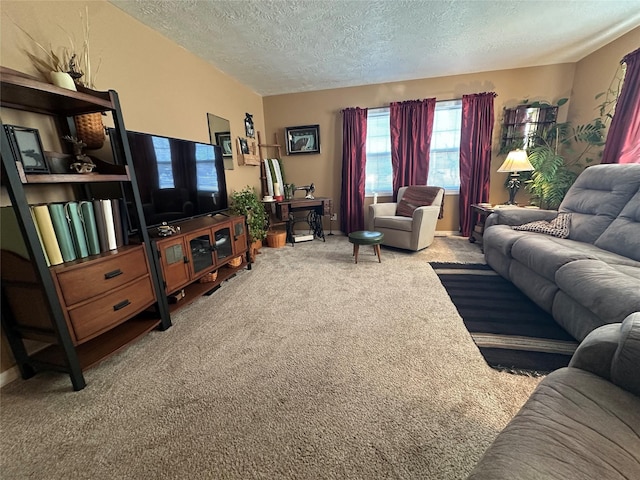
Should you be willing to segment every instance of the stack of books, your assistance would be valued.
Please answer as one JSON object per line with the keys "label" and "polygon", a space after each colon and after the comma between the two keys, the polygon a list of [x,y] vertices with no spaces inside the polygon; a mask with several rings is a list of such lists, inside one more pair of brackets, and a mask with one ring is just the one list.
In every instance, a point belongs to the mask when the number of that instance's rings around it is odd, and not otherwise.
{"label": "stack of books", "polygon": [[97,199],[99,200],[42,204],[30,206],[33,219],[48,265],[56,265],[109,251],[128,244],[125,203],[122,199]]}

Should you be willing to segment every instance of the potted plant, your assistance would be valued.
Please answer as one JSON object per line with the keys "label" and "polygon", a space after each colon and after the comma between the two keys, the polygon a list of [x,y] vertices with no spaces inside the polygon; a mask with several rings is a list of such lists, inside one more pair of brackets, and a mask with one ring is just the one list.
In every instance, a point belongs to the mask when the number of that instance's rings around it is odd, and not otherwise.
{"label": "potted plant", "polygon": [[253,262],[255,253],[262,247],[262,241],[267,237],[268,221],[268,216],[263,203],[260,200],[254,188],[250,186],[246,186],[245,188],[239,191],[234,191],[230,197],[230,210],[233,214],[246,216],[248,228],[249,237],[251,241],[250,254]]}

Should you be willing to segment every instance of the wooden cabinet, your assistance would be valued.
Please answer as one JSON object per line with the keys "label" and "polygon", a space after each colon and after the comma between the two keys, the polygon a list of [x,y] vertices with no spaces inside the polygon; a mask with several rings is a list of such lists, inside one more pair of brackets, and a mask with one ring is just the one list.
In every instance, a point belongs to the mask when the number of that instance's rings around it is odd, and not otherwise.
{"label": "wooden cabinet", "polygon": [[118,325],[152,305],[156,299],[148,263],[142,244],[115,252],[109,257],[99,258],[93,261],[68,266],[64,265],[51,268],[53,273],[74,345],[84,342]]}
{"label": "wooden cabinet", "polygon": [[[2,327],[24,379],[43,369],[53,369],[68,372],[75,391],[85,387],[83,370],[116,352],[154,328],[166,329],[171,325],[168,306],[162,287],[157,263],[148,261],[153,251],[144,220],[130,226],[138,233],[128,238],[128,245],[76,260],[49,267],[29,206],[31,189],[37,188],[38,196],[65,197],[65,201],[90,200],[94,197],[93,188],[112,186],[131,209],[133,221],[144,218],[129,150],[122,145],[128,145],[118,97],[115,91],[99,92],[86,89],[76,92],[57,87],[12,70],[0,67],[0,100],[2,108],[18,110],[27,127],[31,121],[40,126],[42,116],[50,116],[54,121],[44,123],[54,138],[64,135],[76,135],[74,116],[91,113],[101,112],[111,116],[120,146],[114,150],[112,161],[101,164],[97,172],[88,175],[67,173],[45,174],[26,174],[4,126],[1,130],[2,176],[13,209],[29,259],[4,250],[2,256]],[[35,353],[29,353],[23,339],[44,341],[49,346]]]}
{"label": "wooden cabinet", "polygon": [[189,258],[187,255],[187,250],[184,236],[179,236],[166,238],[155,242],[158,256],[161,263],[161,271],[164,277],[165,293],[169,294],[178,290],[189,283],[190,276],[189,263]]}
{"label": "wooden cabinet", "polygon": [[246,221],[244,217],[238,217],[232,220],[233,244],[233,254],[237,256],[243,254],[247,248],[248,242],[247,232],[246,227]]}
{"label": "wooden cabinet", "polygon": [[[246,220],[243,216],[229,217],[221,215],[196,218],[179,224],[180,232],[169,237],[157,238],[153,240],[161,268],[165,292],[177,300],[168,307],[173,311],[190,303],[204,293],[214,290],[224,281],[234,276],[238,270],[251,268],[248,258],[248,241]],[[199,282],[213,272],[217,273],[215,281]],[[237,259],[241,260],[238,265],[231,265]]]}

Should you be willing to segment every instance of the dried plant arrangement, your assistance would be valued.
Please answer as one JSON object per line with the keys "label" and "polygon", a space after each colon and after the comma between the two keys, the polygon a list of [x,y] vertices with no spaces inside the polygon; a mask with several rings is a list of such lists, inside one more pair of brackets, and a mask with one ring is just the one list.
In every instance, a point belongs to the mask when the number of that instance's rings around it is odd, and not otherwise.
{"label": "dried plant arrangement", "polygon": [[5,13],[15,26],[30,40],[41,54],[24,51],[38,72],[46,78],[50,77],[50,72],[59,72],[68,73],[73,79],[76,84],[95,90],[95,80],[101,64],[101,58],[94,71],[91,66],[90,45],[90,28],[88,6],[86,6],[84,12],[79,13],[82,29],[82,45],[78,48],[73,36],[59,24],[58,26],[68,38],[68,45],[55,48],[50,44],[45,46],[19,24],[9,15]]}

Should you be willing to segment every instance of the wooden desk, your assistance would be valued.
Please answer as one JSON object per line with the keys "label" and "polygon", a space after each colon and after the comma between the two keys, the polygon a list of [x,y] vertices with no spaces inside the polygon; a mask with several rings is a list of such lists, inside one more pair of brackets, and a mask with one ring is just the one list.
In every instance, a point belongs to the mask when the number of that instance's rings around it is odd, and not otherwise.
{"label": "wooden desk", "polygon": [[494,212],[494,208],[492,207],[475,204],[470,205],[472,215],[471,232],[469,239],[469,242],[474,243],[478,243],[482,246],[486,219],[490,214]]}
{"label": "wooden desk", "polygon": [[[317,197],[313,199],[302,198],[286,200],[276,203],[276,216],[278,220],[286,222],[287,226],[287,242],[293,243],[294,224],[300,221],[306,221],[313,232],[314,237],[325,239],[322,221],[322,217],[331,214],[331,199],[324,197]],[[304,217],[296,217],[295,213],[307,210],[308,214]]]}

